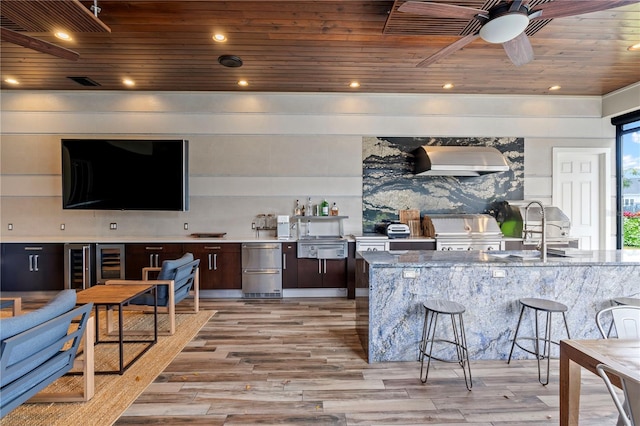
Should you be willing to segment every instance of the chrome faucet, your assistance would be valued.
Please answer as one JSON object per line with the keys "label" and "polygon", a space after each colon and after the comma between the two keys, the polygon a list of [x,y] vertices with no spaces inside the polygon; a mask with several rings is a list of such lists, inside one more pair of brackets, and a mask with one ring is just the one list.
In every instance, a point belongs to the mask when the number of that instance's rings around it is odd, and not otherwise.
{"label": "chrome faucet", "polygon": [[[547,262],[547,253],[546,230],[546,220],[544,207],[541,202],[537,201],[532,201],[526,206],[525,213],[525,239],[527,230],[526,226],[528,223],[528,215],[529,209],[531,205],[536,204],[540,207],[541,211],[541,222],[542,230],[540,231],[541,235],[540,246],[539,244],[538,248],[541,252],[541,258],[543,262]],[[530,234],[536,231],[529,231]]]}

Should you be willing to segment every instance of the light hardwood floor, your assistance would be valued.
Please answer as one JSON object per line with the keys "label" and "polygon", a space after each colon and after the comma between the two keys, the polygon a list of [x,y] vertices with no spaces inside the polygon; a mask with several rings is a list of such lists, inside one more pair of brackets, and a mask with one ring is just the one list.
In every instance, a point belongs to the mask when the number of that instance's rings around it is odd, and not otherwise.
{"label": "light hardwood floor", "polygon": [[[137,424],[280,425],[412,425],[438,424],[511,425],[558,424],[558,362],[554,359],[551,382],[546,388],[537,382],[536,362],[532,360],[514,361],[508,366],[505,361],[472,361],[473,391],[467,391],[458,364],[436,363],[426,385],[419,381],[419,363],[412,362],[367,364],[355,330],[354,302],[343,299],[287,299],[283,300],[203,300],[202,307],[219,311],[182,352],[119,419],[117,425]],[[599,377],[585,371],[583,375],[581,425],[615,425],[617,412]]]}

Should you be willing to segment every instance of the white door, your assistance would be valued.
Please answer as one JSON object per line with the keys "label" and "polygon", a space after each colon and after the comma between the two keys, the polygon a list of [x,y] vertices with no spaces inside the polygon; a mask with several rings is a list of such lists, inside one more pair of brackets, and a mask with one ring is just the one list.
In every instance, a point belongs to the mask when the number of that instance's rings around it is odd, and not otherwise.
{"label": "white door", "polygon": [[590,250],[606,249],[606,208],[609,197],[608,192],[609,148],[553,148],[553,204],[560,208],[571,220],[571,236],[580,239],[580,249]]}

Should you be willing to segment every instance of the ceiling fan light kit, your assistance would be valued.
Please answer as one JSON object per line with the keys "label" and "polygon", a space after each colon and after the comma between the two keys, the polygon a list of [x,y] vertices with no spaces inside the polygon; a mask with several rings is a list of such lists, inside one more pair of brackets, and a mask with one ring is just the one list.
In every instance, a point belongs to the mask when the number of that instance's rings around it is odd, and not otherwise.
{"label": "ceiling fan light kit", "polygon": [[480,37],[487,42],[500,44],[512,40],[523,32],[529,24],[529,19],[527,15],[519,13],[510,13],[494,18],[481,27],[480,32]]}

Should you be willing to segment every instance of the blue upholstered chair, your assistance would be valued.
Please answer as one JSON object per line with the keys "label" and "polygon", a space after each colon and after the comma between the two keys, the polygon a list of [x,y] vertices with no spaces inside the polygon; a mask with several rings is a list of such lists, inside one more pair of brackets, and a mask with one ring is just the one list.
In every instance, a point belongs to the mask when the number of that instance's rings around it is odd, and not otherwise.
{"label": "blue upholstered chair", "polygon": [[[65,290],[40,309],[17,316],[0,319],[0,342],[1,346],[0,361],[0,418],[4,416],[17,407],[28,400],[35,402],[55,401],[60,402],[89,400],[94,394],[93,382],[94,367],[93,360],[94,322],[90,315],[93,304],[87,304],[76,308],[76,290]],[[71,370],[76,365],[81,363],[75,360],[83,334],[85,336],[83,370],[85,376],[83,394],[55,394],[39,395],[37,400],[32,398],[51,383]]]}
{"label": "blue upholstered chair", "polygon": [[[192,253],[186,253],[181,258],[173,260],[165,260],[160,268],[150,267],[145,267],[142,272],[143,280],[107,280],[106,285],[117,284],[157,284],[157,300],[159,312],[167,312],[169,316],[169,330],[163,334],[175,334],[175,321],[176,305],[193,293],[193,310],[188,312],[195,313],[199,312],[199,259],[194,260]],[[129,306],[138,307],[147,311],[154,303],[153,294],[145,294],[131,301]],[[112,311],[108,311],[107,317],[109,330],[113,329]],[[149,279],[150,273],[159,271],[156,279]],[[140,331],[128,331],[128,334],[140,334]]]}

